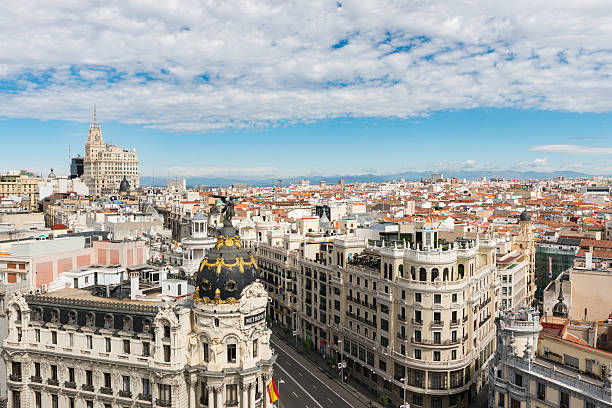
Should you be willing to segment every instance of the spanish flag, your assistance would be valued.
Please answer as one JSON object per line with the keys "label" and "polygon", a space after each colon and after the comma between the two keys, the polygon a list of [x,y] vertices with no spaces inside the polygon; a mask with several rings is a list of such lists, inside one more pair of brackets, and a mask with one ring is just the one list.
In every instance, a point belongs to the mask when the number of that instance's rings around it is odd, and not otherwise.
{"label": "spanish flag", "polygon": [[279,399],[279,394],[275,383],[273,378],[267,386],[267,390],[269,395],[270,401],[270,403],[273,403]]}

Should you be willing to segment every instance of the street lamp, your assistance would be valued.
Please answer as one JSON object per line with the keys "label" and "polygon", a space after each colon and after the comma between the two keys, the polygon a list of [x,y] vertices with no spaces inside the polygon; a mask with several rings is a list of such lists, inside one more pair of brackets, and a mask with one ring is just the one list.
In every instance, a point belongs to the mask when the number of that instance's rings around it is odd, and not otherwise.
{"label": "street lamp", "polygon": [[402,381],[404,385],[403,390],[403,405],[400,406],[400,408],[410,408],[410,404],[406,404],[406,380],[407,382],[406,376],[400,379],[400,381]]}

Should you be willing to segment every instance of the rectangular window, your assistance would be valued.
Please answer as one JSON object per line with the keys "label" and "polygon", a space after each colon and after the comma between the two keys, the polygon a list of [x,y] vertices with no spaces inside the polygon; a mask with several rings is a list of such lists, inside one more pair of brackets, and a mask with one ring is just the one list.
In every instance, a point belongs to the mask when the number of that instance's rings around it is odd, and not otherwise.
{"label": "rectangular window", "polygon": [[105,351],[108,353],[112,352],[111,351],[111,339],[109,338],[105,338]]}
{"label": "rectangular window", "polygon": [[452,296],[452,301],[453,303],[457,303],[457,297],[458,299],[457,293],[453,293]]}
{"label": "rectangular window", "polygon": [[545,401],[546,397],[546,388],[545,384],[538,382],[537,385],[537,399],[544,401]]}
{"label": "rectangular window", "polygon": [[93,374],[92,370],[86,370],[86,385],[91,386],[93,386]]}
{"label": "rectangular window", "polygon": [[58,395],[54,394],[51,395],[52,403],[52,408],[59,408],[59,406]]}
{"label": "rectangular window", "polygon": [[142,394],[146,396],[149,396],[151,391],[150,388],[150,383],[149,379],[143,378],[142,381]]}
{"label": "rectangular window", "polygon": [[238,405],[238,401],[237,384],[230,384],[226,385],[226,404],[227,406],[231,406]]}
{"label": "rectangular window", "polygon": [[123,350],[124,354],[130,354],[130,340],[123,340]]}
{"label": "rectangular window", "polygon": [[258,340],[253,340],[253,353],[252,353],[254,358],[256,358],[258,355]]}
{"label": "rectangular window", "polygon": [[419,349],[415,349],[414,352],[414,358],[418,360],[421,360],[422,358],[422,351]]}
{"label": "rectangular window", "polygon": [[422,334],[421,330],[414,330],[414,341],[420,343],[422,340]]}
{"label": "rectangular window", "polygon": [[75,371],[73,367],[69,367],[68,370],[68,381],[74,383],[75,381]]}
{"label": "rectangular window", "polygon": [[433,340],[434,344],[441,344],[441,332],[433,332]]}
{"label": "rectangular window", "polygon": [[170,362],[171,352],[170,347],[169,345],[165,345],[163,346],[164,354],[164,361],[166,362]]}
{"label": "rectangular window", "polygon": [[439,294],[434,294],[434,303],[436,304],[440,304],[441,302],[441,295]]}
{"label": "rectangular window", "polygon": [[513,408],[521,408],[521,406],[520,401],[513,399],[511,399],[511,402],[510,407]]}
{"label": "rectangular window", "polygon": [[422,302],[422,294],[420,293],[416,293],[414,294],[415,298],[415,302],[420,303]]}
{"label": "rectangular window", "polygon": [[167,403],[171,403],[171,387],[170,385],[162,384],[158,384],[158,388],[159,398],[162,401]]}
{"label": "rectangular window", "polygon": [[434,351],[433,354],[433,360],[436,361],[440,361],[441,355],[440,351]]}
{"label": "rectangular window", "polygon": [[423,396],[419,394],[413,394],[413,398],[412,401],[413,405],[420,406],[418,407],[423,406]]}
{"label": "rectangular window", "polygon": [[68,408],[75,408],[75,399],[73,397],[69,397],[69,401]]}
{"label": "rectangular window", "polygon": [[126,392],[130,392],[130,377],[128,376],[122,376],[123,384],[123,391]]}
{"label": "rectangular window", "polygon": [[518,374],[515,374],[515,385],[520,386],[522,387],[523,385],[522,379],[522,375]]}
{"label": "rectangular window", "polygon": [[111,388],[111,374],[109,373],[104,373],[104,387],[107,388]]}
{"label": "rectangular window", "polygon": [[90,350],[93,349],[93,340],[91,335],[87,335],[86,338],[86,348]]}
{"label": "rectangular window", "polygon": [[13,408],[21,408],[21,395],[19,391],[17,391],[13,390],[12,393],[13,404]]}
{"label": "rectangular window", "polygon": [[150,356],[150,343],[148,342],[143,342],[143,356],[147,356],[146,357]]}
{"label": "rectangular window", "polygon": [[40,329],[35,329],[35,342],[40,343],[41,340]]}
{"label": "rectangular window", "polygon": [[69,347],[73,347],[74,345],[74,335],[73,333],[69,333]]}
{"label": "rectangular window", "polygon": [[58,376],[57,365],[52,365],[50,366],[51,370],[51,379],[56,381],[58,380]]}
{"label": "rectangular window", "polygon": [[227,362],[230,363],[236,363],[236,344],[228,344],[227,347]]}
{"label": "rectangular window", "polygon": [[458,350],[454,349],[452,350],[451,351],[451,360],[456,360],[457,358],[457,351]]}
{"label": "rectangular window", "polygon": [[41,392],[37,391],[36,393],[35,391],[35,407],[38,408],[42,408],[42,396]]}
{"label": "rectangular window", "polygon": [[169,325],[165,325],[164,328],[164,337],[166,338],[170,338],[170,327]]}
{"label": "rectangular window", "polygon": [[560,408],[569,408],[569,394],[568,394],[564,392],[560,392]]}
{"label": "rectangular window", "polygon": [[52,343],[53,344],[57,344],[57,331],[51,331]]}
{"label": "rectangular window", "polygon": [[34,375],[37,377],[41,377],[41,367],[39,362],[35,362],[34,365]]}

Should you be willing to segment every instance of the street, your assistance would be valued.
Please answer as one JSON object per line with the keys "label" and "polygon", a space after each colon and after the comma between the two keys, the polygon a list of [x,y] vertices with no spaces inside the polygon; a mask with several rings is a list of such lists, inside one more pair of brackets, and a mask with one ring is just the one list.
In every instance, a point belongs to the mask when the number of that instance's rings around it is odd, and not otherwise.
{"label": "street", "polygon": [[298,407],[311,408],[364,408],[368,406],[358,399],[338,383],[330,378],[318,368],[273,334],[272,344],[278,356],[274,375],[277,386],[282,379],[279,390],[280,398],[280,408],[294,408]]}

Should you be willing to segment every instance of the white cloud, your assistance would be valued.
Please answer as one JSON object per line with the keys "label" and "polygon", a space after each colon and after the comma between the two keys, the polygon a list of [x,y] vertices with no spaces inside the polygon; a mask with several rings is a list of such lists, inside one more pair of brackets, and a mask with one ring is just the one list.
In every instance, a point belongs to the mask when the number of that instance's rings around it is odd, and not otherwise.
{"label": "white cloud", "polygon": [[[512,107],[583,112],[603,112],[612,110],[612,50],[610,45],[612,9],[603,1],[538,3],[524,0],[503,3],[419,2],[344,2],[340,9],[334,1],[318,0],[283,2],[268,0],[239,0],[235,1],[187,0],[129,2],[110,0],[101,5],[92,1],[59,0],[52,2],[32,0],[5,0],[0,16],[0,117],[28,117],[85,121],[94,103],[99,106],[99,118],[172,130],[194,132],[341,117],[408,117],[440,110],[479,107]],[[336,50],[333,45],[347,43]]]}
{"label": "white cloud", "polygon": [[554,144],[550,145],[540,145],[531,147],[529,150],[534,151],[554,153],[570,154],[581,155],[605,155],[612,154],[612,147],[598,147],[578,145],[558,144]]}

